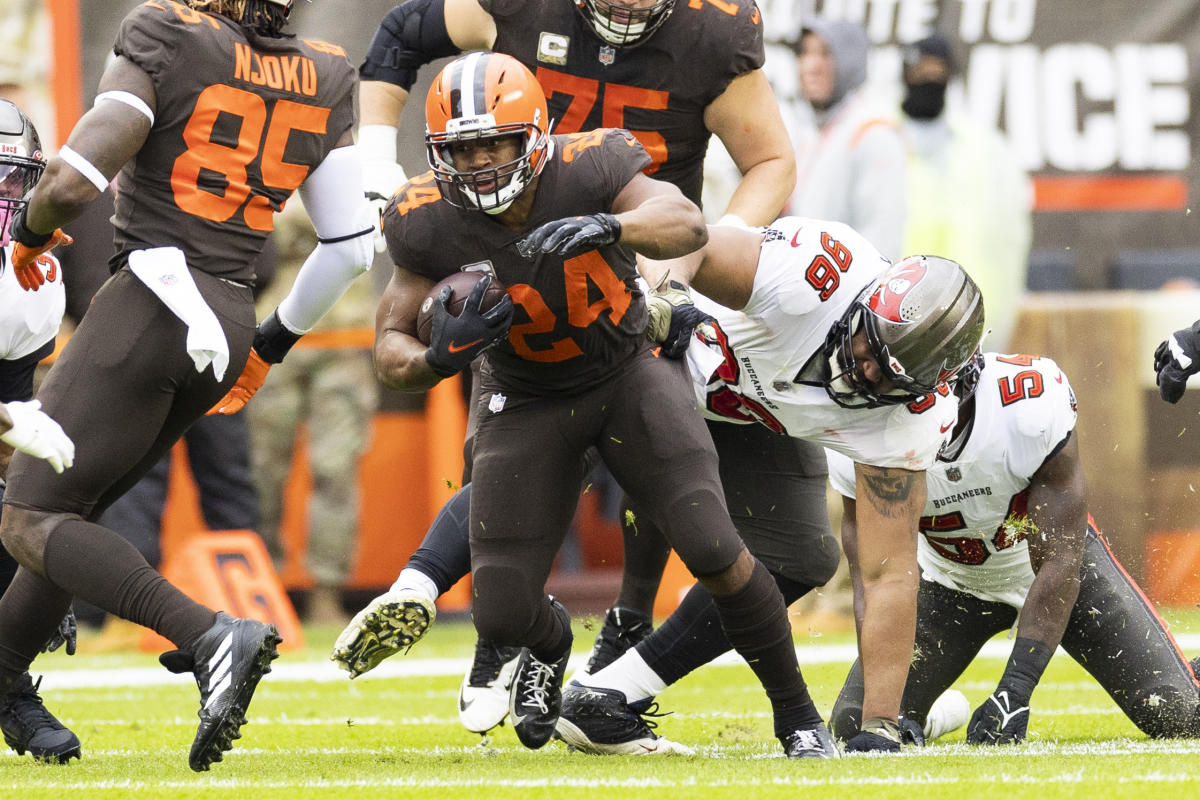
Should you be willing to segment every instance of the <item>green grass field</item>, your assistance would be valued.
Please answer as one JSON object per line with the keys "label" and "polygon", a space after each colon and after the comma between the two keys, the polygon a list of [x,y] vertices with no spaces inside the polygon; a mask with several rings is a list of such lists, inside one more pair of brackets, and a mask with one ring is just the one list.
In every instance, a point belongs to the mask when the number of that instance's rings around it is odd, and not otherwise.
{"label": "green grass field", "polygon": [[[1036,795],[1041,800],[1069,797],[1195,797],[1200,788],[1200,740],[1150,741],[1141,734],[1084,671],[1063,655],[1056,656],[1034,698],[1029,742],[1016,748],[982,749],[965,746],[961,729],[929,747],[893,757],[857,757],[817,763],[788,761],[773,738],[768,705],[748,668],[739,662],[706,667],[663,694],[660,733],[698,748],[693,757],[595,757],[569,752],[557,741],[540,751],[525,751],[507,726],[485,740],[459,727],[454,699],[474,641],[470,623],[442,620],[409,655],[395,657],[353,683],[325,660],[336,630],[308,629],[308,650],[283,654],[259,688],[239,745],[208,773],[196,775],[187,767],[187,753],[196,724],[197,692],[188,677],[171,676],[149,655],[42,657],[34,669],[47,674],[41,690],[49,706],[83,739],[84,758],[65,766],[41,765],[7,750],[0,758],[0,799],[23,800],[46,798],[374,798],[393,797],[582,798],[586,797],[789,798],[935,797],[1004,798]],[[852,635],[797,637],[804,670],[820,709],[828,714],[853,652]],[[975,706],[987,696],[1004,665],[1002,655],[983,655],[956,685]],[[1167,610],[1164,614],[1192,656],[1200,650],[1200,613]],[[596,619],[576,619],[576,656],[583,657],[590,644]]]}

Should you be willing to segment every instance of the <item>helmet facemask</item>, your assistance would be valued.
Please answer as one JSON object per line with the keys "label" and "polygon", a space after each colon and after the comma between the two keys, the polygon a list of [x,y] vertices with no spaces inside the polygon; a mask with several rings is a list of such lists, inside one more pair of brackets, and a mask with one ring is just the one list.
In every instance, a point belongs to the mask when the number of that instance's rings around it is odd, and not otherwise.
{"label": "helmet facemask", "polygon": [[658,0],[646,8],[632,8],[606,0],[575,0],[576,7],[597,36],[606,43],[618,47],[631,47],[642,43],[667,20],[676,0]]}
{"label": "helmet facemask", "polygon": [[[544,159],[538,157],[536,168],[534,156],[542,154],[547,145],[547,135],[535,125],[495,125],[493,121],[473,130],[466,130],[453,133],[427,134],[426,139],[428,159],[443,197],[452,204],[463,208],[481,210],[490,214],[503,213],[527,187],[539,171]],[[455,167],[450,148],[451,144],[467,141],[484,141],[506,136],[521,136],[522,144],[517,158],[496,166],[472,171],[461,171]],[[492,184],[494,188],[488,192],[481,192],[478,186]]]}

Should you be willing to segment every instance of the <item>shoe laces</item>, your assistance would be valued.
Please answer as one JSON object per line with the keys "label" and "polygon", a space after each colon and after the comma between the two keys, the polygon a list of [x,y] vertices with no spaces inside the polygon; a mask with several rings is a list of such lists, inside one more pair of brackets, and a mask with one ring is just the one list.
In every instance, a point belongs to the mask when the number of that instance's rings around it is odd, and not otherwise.
{"label": "shoe laces", "polygon": [[549,711],[547,700],[551,682],[555,679],[556,672],[555,663],[546,663],[531,654],[529,661],[521,677],[522,681],[522,705],[536,705],[540,713],[545,714]]}
{"label": "shoe laces", "polygon": [[519,648],[496,646],[482,640],[477,640],[475,655],[471,668],[468,685],[474,687],[488,687],[497,679],[504,665],[519,655]]}
{"label": "shoe laces", "polygon": [[789,750],[797,750],[822,751],[825,749],[816,731],[809,729],[800,729],[793,732],[789,737]]}
{"label": "shoe laces", "polygon": [[57,729],[62,727],[56,718],[44,707],[44,703],[38,692],[42,678],[40,675],[35,683],[27,673],[13,685],[3,703],[4,708],[28,731],[34,731],[46,727]]}

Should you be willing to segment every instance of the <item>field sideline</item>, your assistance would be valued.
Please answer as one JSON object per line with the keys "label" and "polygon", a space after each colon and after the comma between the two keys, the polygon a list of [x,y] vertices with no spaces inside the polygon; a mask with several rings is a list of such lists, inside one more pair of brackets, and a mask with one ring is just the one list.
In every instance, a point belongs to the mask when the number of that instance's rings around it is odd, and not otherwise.
{"label": "field sideline", "polygon": [[[7,749],[0,757],[0,798],[219,798],[398,797],[577,798],[606,796],[728,798],[732,789],[750,797],[795,797],[798,790],[816,790],[818,798],[860,798],[865,787],[876,797],[1004,797],[1038,791],[1040,800],[1088,796],[1127,797],[1192,796],[1200,787],[1200,740],[1148,741],[1089,676],[1060,652],[1034,696],[1029,742],[1019,748],[983,749],[965,746],[961,729],[923,750],[913,749],[898,757],[858,757],[819,763],[788,762],[772,737],[769,708],[749,669],[733,655],[699,671],[659,697],[664,710],[676,712],[659,720],[659,732],[697,748],[695,757],[588,757],[553,743],[537,753],[523,749],[507,726],[484,740],[459,727],[454,701],[474,636],[468,622],[444,620],[409,654],[391,659],[353,683],[325,660],[336,630],[306,629],[309,649],[284,654],[259,688],[239,745],[207,774],[191,773],[185,759],[196,722],[196,691],[189,678],[168,674],[151,655],[51,655],[38,661],[46,702],[83,740],[84,758],[65,767],[40,765]],[[819,707],[828,714],[854,650],[852,635],[797,636],[798,655]],[[1011,642],[998,637],[956,685],[974,705],[986,698],[1001,670]],[[1200,654],[1200,613],[1163,610],[1186,653]],[[576,619],[575,662],[583,663],[597,620]]]}

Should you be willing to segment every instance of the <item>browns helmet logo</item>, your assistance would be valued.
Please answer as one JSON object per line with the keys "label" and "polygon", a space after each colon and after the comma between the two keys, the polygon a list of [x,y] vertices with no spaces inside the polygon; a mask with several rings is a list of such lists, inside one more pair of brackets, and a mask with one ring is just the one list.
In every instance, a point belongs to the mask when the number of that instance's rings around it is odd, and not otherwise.
{"label": "browns helmet logo", "polygon": [[911,321],[905,318],[902,306],[908,294],[926,275],[926,267],[921,260],[913,259],[901,270],[892,275],[887,281],[879,285],[868,300],[867,307],[875,314],[890,322],[903,323]]}

